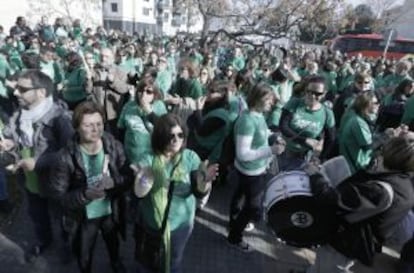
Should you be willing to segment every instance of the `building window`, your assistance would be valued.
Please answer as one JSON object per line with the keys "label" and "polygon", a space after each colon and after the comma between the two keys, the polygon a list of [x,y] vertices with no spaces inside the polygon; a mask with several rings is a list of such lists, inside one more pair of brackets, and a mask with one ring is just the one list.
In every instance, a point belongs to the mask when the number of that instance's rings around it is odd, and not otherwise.
{"label": "building window", "polygon": [[118,11],[118,4],[116,3],[111,3],[111,11],[115,13],[119,12]]}
{"label": "building window", "polygon": [[150,15],[150,8],[145,8],[144,6],[143,11],[143,15],[148,16]]}

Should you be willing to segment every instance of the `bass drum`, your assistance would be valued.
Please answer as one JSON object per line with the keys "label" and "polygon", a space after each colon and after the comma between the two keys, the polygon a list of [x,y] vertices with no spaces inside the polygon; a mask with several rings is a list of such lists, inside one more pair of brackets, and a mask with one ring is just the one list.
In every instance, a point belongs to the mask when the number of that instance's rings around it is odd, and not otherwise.
{"label": "bass drum", "polygon": [[290,171],[281,173],[270,180],[265,191],[264,199],[265,219],[267,223],[279,239],[289,245],[300,247],[316,247],[327,242],[336,229],[335,214],[335,210],[320,203],[317,199],[312,196],[308,175],[302,171]]}

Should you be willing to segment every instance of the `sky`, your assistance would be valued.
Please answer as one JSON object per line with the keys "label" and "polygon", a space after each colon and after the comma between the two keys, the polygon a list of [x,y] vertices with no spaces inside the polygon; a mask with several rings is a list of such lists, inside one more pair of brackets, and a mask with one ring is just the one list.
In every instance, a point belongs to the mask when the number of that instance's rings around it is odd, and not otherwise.
{"label": "sky", "polygon": [[[364,0],[347,0],[345,1],[353,5],[354,6],[367,2]],[[395,3],[396,4],[401,4],[405,2],[405,0],[396,0]]]}

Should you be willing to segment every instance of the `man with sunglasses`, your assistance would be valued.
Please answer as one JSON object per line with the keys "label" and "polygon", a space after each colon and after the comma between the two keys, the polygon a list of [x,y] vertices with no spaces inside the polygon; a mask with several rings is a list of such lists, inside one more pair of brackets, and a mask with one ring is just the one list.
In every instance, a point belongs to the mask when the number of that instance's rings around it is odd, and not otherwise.
{"label": "man with sunglasses", "polygon": [[10,120],[4,131],[4,137],[0,142],[0,150],[7,151],[16,150],[20,157],[15,164],[8,166],[14,171],[22,171],[24,175],[28,207],[28,213],[34,227],[35,241],[26,254],[26,259],[31,262],[38,256],[52,243],[53,237],[49,209],[49,201],[47,197],[47,186],[49,182],[49,171],[53,168],[57,158],[57,151],[66,145],[66,140],[72,136],[73,132],[69,117],[63,108],[53,101],[52,94],[54,87],[52,80],[39,70],[25,70],[18,78],[14,94],[17,98],[20,106]]}
{"label": "man with sunglasses", "polygon": [[306,84],[305,95],[301,98],[293,98],[287,102],[283,108],[280,120],[281,122],[280,127],[283,137],[286,142],[286,149],[280,158],[279,166],[281,170],[292,170],[300,168],[305,161],[317,157],[324,158],[327,153],[332,149],[335,137],[335,121],[332,110],[327,107],[322,101],[323,98],[326,93],[325,88],[325,79],[320,76],[312,76]]}

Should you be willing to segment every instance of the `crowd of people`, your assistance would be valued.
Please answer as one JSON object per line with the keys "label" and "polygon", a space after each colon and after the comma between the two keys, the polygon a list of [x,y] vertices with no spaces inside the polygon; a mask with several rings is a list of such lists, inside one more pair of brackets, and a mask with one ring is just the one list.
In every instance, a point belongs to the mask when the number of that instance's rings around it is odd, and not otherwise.
{"label": "crowd of people", "polygon": [[[412,256],[414,223],[411,209],[414,204],[414,194],[409,173],[414,172],[414,139],[410,133],[414,128],[414,60],[375,59],[298,46],[274,50],[235,43],[219,36],[208,38],[202,46],[193,36],[151,38],[112,30],[84,28],[78,19],[69,27],[58,18],[52,26],[45,15],[33,29],[27,25],[24,17],[19,17],[7,36],[0,27],[0,105],[2,129],[0,140],[0,210],[7,213],[13,206],[7,195],[7,181],[12,175],[23,181],[29,215],[37,238],[26,252],[26,260],[31,263],[53,243],[52,217],[56,216],[61,223],[62,240],[76,257],[80,272],[90,273],[97,235],[101,233],[107,247],[113,272],[126,272],[119,249],[120,237],[126,240],[127,219],[134,219],[138,272],[181,272],[184,249],[193,229],[196,210],[204,207],[215,185],[226,184],[229,177],[238,178],[229,210],[228,244],[246,253],[252,249],[243,238],[245,230],[254,228],[254,223],[262,219],[262,202],[269,166],[276,164],[279,171],[307,169],[311,178],[312,191],[330,206],[344,205],[353,198],[351,193],[329,187],[311,166],[340,155],[346,159],[355,180],[386,180],[394,190],[392,205],[386,211],[372,217],[363,225],[374,227],[367,240],[375,243],[375,251],[392,239],[401,253],[401,272],[413,272],[414,260]],[[163,251],[155,246],[159,262],[154,265],[154,253],[142,253],[143,234],[159,236]],[[321,248],[321,256],[337,251],[349,259],[365,260],[345,246],[331,243],[331,249]],[[351,263],[338,267],[339,260],[331,258],[335,269],[316,269],[319,259],[310,272],[348,272]],[[348,238],[357,235],[341,234],[338,238]],[[383,198],[384,194],[379,193],[371,198]],[[376,175],[369,173],[376,168]]]}

